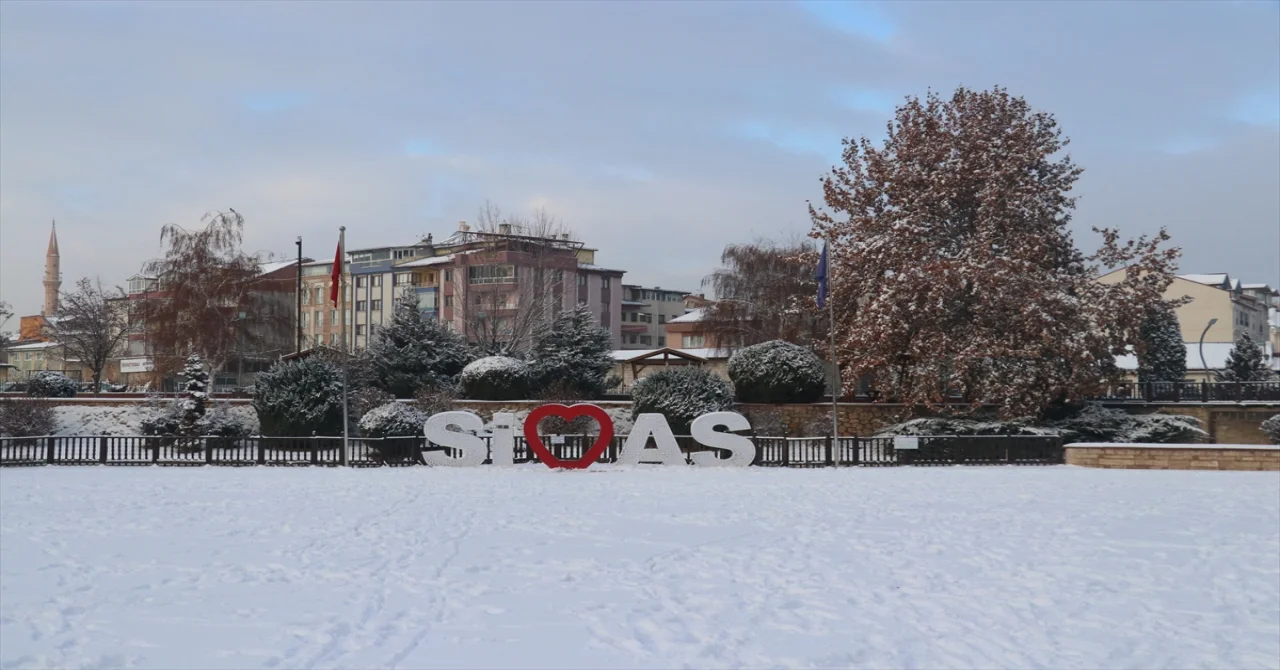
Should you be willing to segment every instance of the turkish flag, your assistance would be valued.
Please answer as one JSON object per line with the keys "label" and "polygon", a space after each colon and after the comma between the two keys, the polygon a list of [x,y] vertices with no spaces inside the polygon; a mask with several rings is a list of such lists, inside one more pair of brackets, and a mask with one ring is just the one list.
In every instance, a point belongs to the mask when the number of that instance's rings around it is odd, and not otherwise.
{"label": "turkish flag", "polygon": [[341,242],[338,243],[331,275],[330,299],[334,306],[338,304],[340,288],[340,280],[343,268],[343,251]]}

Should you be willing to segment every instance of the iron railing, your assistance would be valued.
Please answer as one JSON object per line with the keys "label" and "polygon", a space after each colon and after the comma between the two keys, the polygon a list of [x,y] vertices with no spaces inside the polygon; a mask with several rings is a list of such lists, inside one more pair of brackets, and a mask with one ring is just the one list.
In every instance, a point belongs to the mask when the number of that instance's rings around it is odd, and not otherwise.
{"label": "iron railing", "polygon": [[[0,465],[84,465],[249,466],[253,465],[298,466],[400,466],[425,464],[423,453],[430,450],[452,451],[430,443],[423,437],[385,438],[349,438],[345,451],[342,437],[231,437],[46,436],[42,437],[0,438]],[[789,438],[785,437],[752,437],[758,451],[753,465],[783,467],[942,465],[1047,465],[1064,463],[1061,438],[1040,436],[933,436],[918,438],[918,449],[898,449],[892,437]],[[547,449],[559,460],[581,459],[594,442],[594,436],[551,436],[542,437]],[[626,436],[615,436],[594,462],[615,463]],[[515,459],[518,464],[539,461],[522,436],[515,437]],[[686,456],[707,449],[685,435],[676,438]]]}

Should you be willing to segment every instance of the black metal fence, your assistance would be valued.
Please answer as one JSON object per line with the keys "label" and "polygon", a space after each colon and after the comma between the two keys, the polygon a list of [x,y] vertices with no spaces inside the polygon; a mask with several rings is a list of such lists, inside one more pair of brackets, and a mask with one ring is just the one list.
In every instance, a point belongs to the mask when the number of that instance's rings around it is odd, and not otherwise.
{"label": "black metal fence", "polygon": [[1135,401],[1140,402],[1280,402],[1280,381],[1262,382],[1154,382],[1118,384],[1107,388],[1098,399],[1111,402]]}
{"label": "black metal fence", "polygon": [[[46,437],[0,438],[0,466],[81,465],[250,466],[254,465],[297,466],[405,466],[426,464],[422,454],[427,450],[451,451],[428,442],[422,437],[374,439],[349,438],[345,454],[342,437],[287,438],[283,437],[217,438],[128,437],[114,436],[52,436]],[[753,465],[785,467],[942,465],[1047,465],[1064,463],[1061,438],[1034,436],[936,436],[918,438],[916,449],[898,449],[890,437],[793,438],[777,437],[753,437],[758,452]],[[544,436],[546,448],[559,460],[581,459],[593,442],[592,436]],[[597,463],[614,463],[627,436],[615,436],[597,459]],[[521,436],[515,438],[515,463],[539,461]],[[685,436],[676,438],[686,456],[707,449]]]}

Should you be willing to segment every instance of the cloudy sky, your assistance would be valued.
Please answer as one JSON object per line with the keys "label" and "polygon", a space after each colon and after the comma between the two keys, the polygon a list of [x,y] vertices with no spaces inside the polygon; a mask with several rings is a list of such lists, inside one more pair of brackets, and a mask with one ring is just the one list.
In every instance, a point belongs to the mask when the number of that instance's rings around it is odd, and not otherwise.
{"label": "cloudy sky", "polygon": [[159,251],[159,226],[171,222],[194,226],[207,209],[234,207],[247,217],[246,249],[291,254],[297,234],[314,257],[331,256],[339,224],[348,226],[348,247],[411,242],[427,232],[445,235],[489,200],[513,212],[544,206],[599,250],[598,263],[627,270],[626,281],[694,291],[726,242],[807,231],[806,199],[820,199],[819,177],[837,158],[842,136],[881,137],[893,107],[904,95],[1001,84],[1057,117],[1084,172],[1076,226],[1113,225],[1134,236],[1167,226],[1185,251],[1182,267],[1187,272],[1222,272],[1280,286],[1280,2],[687,2],[394,2],[36,3],[0,1],[0,296],[24,314],[38,312],[49,222],[58,220],[65,288],[82,275],[118,284]]}

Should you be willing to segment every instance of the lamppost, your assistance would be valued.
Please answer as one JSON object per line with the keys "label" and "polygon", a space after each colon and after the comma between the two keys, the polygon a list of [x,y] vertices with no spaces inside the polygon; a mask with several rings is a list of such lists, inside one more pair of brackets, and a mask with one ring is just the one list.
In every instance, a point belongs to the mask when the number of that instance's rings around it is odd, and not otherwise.
{"label": "lamppost", "polygon": [[302,265],[303,261],[302,252],[302,237],[298,236],[296,240],[297,250],[296,285],[296,295],[295,332],[296,348],[295,353],[300,353],[303,345],[302,312]]}
{"label": "lamppost", "polygon": [[1208,379],[1207,375],[1208,371],[1203,352],[1203,345],[1205,336],[1210,328],[1217,323],[1218,319],[1212,317],[1209,321],[1200,337],[1198,346],[1200,359],[1202,364],[1202,369],[1206,375],[1206,382]]}

